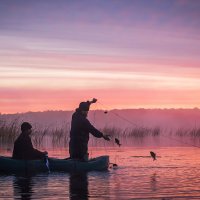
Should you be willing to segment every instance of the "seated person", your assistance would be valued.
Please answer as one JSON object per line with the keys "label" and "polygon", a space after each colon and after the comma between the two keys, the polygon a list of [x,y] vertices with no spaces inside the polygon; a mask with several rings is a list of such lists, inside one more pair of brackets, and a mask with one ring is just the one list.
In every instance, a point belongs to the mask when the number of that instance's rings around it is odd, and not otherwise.
{"label": "seated person", "polygon": [[15,159],[31,160],[44,159],[47,152],[42,152],[38,150],[33,148],[32,142],[30,136],[31,132],[32,132],[31,128],[32,128],[31,124],[27,122],[23,122],[21,126],[21,131],[22,131],[18,138],[16,140],[14,144],[14,146],[12,158]]}

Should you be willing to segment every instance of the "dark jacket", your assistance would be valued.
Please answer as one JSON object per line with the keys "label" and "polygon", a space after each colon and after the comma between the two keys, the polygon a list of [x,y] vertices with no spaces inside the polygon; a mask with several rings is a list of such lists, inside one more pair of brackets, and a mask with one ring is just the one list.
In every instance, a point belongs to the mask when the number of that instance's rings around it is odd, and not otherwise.
{"label": "dark jacket", "polygon": [[89,133],[98,138],[104,137],[103,136],[103,134],[93,126],[91,124],[87,118],[85,117],[87,116],[82,115],[80,111],[77,109],[75,113],[73,114],[72,118],[70,136],[69,151],[71,159],[72,158],[83,159],[86,154],[87,154],[88,150]]}
{"label": "dark jacket", "polygon": [[16,140],[14,144],[14,146],[12,158],[17,159],[30,160],[43,159],[45,155],[44,153],[39,151],[36,149],[34,149],[32,144],[30,136],[25,133],[21,133],[19,137]]}

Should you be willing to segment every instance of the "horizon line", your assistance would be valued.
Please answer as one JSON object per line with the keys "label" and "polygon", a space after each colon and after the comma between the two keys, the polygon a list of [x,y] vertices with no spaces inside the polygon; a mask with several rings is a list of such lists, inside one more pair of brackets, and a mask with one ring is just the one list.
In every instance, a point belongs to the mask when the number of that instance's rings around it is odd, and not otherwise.
{"label": "horizon line", "polygon": [[[200,108],[198,107],[176,107],[178,108],[173,107],[153,108],[145,108],[142,107],[138,108],[123,108],[107,109],[92,109],[89,111],[110,111],[108,112],[115,110],[196,110],[194,109],[199,110]],[[19,114],[36,113],[53,112],[74,112],[75,110],[75,109],[73,110],[51,110],[35,111],[29,111],[23,112],[7,113],[1,113],[0,111],[0,115],[10,115]]]}

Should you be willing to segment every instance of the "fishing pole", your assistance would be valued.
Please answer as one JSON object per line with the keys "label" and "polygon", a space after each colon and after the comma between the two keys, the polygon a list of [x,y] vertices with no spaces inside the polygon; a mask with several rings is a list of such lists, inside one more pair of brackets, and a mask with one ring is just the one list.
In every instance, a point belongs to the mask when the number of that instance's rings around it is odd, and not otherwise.
{"label": "fishing pole", "polygon": [[[139,126],[135,123],[134,123],[126,118],[122,116],[117,113],[116,113],[113,111],[111,112],[110,113],[120,118],[133,125],[136,127],[137,127]],[[108,109],[105,109],[105,112],[103,113],[107,114],[108,113]],[[106,106],[99,102],[96,103],[98,103],[102,105],[102,106],[106,108]]]}
{"label": "fishing pole", "polygon": [[[138,125],[129,120],[122,116],[117,113],[116,113],[112,111],[111,113],[116,116],[122,119],[136,127],[138,127]],[[120,148],[121,144],[118,138],[114,138],[114,141]],[[106,115],[108,113],[108,109],[107,108],[104,112]],[[106,106],[99,102],[98,103],[100,104],[104,107],[106,108]],[[111,137],[110,135],[109,137]]]}
{"label": "fishing pole", "polygon": [[[179,143],[191,146],[198,148],[200,148],[200,146],[191,144],[190,143],[181,141],[175,138],[170,137],[172,136],[168,136],[160,135],[163,137],[167,138],[169,140],[173,140],[179,142]],[[131,124],[137,127],[138,127],[138,125],[129,120],[122,116],[117,113],[116,113],[112,111],[111,113],[122,119]],[[100,104],[104,107],[106,108],[106,106],[99,102],[98,103]]]}

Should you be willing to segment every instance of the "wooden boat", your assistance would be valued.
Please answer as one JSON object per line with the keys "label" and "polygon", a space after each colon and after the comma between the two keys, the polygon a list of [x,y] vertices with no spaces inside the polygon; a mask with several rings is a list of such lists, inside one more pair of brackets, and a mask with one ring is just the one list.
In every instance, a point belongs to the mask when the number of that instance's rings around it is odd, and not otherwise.
{"label": "wooden boat", "polygon": [[86,171],[98,171],[107,170],[109,166],[109,156],[102,156],[95,158],[88,160],[90,161],[84,162],[79,160],[71,159],[64,159],[48,158],[48,166],[46,160],[19,160],[13,159],[9,157],[0,156],[0,173],[13,173],[11,174],[20,173],[31,173],[44,172],[48,172],[50,169],[50,172],[58,171],[63,172]]}

